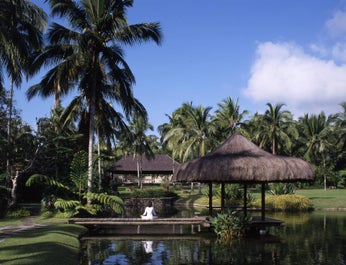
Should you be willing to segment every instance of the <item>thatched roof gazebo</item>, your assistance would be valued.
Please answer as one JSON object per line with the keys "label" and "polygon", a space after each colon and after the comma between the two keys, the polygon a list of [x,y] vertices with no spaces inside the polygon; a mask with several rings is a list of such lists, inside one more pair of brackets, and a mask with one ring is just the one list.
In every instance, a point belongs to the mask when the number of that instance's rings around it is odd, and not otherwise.
{"label": "thatched roof gazebo", "polygon": [[270,154],[257,146],[240,134],[237,132],[212,152],[202,157],[183,163],[176,171],[173,176],[173,181],[182,182],[194,182],[209,183],[209,214],[212,215],[212,183],[222,183],[221,198],[221,208],[224,208],[224,183],[240,183],[244,184],[244,211],[246,215],[247,204],[246,199],[246,185],[252,183],[262,183],[262,219],[265,220],[265,183],[274,182],[286,182],[309,181],[314,180],[315,174],[310,164],[301,159]]}

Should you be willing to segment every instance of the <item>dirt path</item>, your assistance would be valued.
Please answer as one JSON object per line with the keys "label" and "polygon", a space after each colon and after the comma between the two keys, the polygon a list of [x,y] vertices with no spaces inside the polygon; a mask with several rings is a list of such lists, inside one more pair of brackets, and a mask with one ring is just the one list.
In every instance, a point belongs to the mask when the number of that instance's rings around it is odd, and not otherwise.
{"label": "dirt path", "polygon": [[12,225],[0,227],[0,242],[2,242],[7,238],[14,234],[22,232],[28,230],[45,226],[47,226],[47,224],[41,224],[33,222],[33,221],[32,217],[28,217],[24,219],[22,224],[16,225]]}

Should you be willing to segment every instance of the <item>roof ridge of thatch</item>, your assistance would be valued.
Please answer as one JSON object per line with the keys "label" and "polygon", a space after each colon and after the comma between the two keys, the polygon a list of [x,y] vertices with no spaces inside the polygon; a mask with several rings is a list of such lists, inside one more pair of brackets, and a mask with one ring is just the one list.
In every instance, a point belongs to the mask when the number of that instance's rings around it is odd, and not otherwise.
{"label": "roof ridge of thatch", "polygon": [[245,152],[258,153],[264,155],[269,155],[271,154],[262,149],[248,139],[239,132],[236,132],[231,136],[222,144],[217,147],[214,151],[210,153],[210,155],[215,154],[243,153]]}

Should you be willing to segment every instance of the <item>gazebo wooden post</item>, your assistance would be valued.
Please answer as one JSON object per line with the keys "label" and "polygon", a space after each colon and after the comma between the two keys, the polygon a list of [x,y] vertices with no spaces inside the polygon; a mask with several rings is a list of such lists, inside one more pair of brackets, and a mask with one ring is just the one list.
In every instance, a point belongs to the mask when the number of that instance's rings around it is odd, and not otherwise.
{"label": "gazebo wooden post", "polygon": [[243,197],[244,201],[244,204],[243,209],[245,218],[247,215],[247,183],[244,183],[244,199]]}
{"label": "gazebo wooden post", "polygon": [[223,181],[221,184],[221,211],[224,212],[225,208],[225,184]]}
{"label": "gazebo wooden post", "polygon": [[212,204],[212,196],[213,198],[212,193],[212,182],[209,182],[209,216],[212,217],[212,211],[213,213]]}
{"label": "gazebo wooden post", "polygon": [[265,219],[265,182],[262,182],[261,185],[261,218],[263,222]]}

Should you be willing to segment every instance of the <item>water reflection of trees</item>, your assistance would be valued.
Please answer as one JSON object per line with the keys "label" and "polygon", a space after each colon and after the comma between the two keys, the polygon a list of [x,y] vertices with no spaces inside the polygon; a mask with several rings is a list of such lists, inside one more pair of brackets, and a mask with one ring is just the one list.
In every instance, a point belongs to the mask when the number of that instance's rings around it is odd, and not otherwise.
{"label": "water reflection of trees", "polygon": [[[325,216],[311,215],[304,221],[293,222],[284,228],[275,229],[275,236],[268,237],[261,237],[244,240],[236,240],[227,245],[219,243],[212,238],[207,238],[203,240],[200,238],[195,240],[176,237],[167,241],[163,238],[156,238],[153,242],[153,251],[149,256],[145,251],[145,249],[141,240],[119,240],[104,242],[92,241],[88,242],[88,251],[94,261],[109,260],[113,262],[108,264],[120,264],[120,260],[128,262],[124,264],[163,264],[167,265],[186,264],[228,264],[232,265],[253,264],[286,265],[296,264],[319,265],[327,265],[331,264],[342,265],[346,264],[346,258],[344,254],[346,243],[346,213],[342,216],[337,216],[329,215]],[[94,262],[90,264],[103,264]]]}

